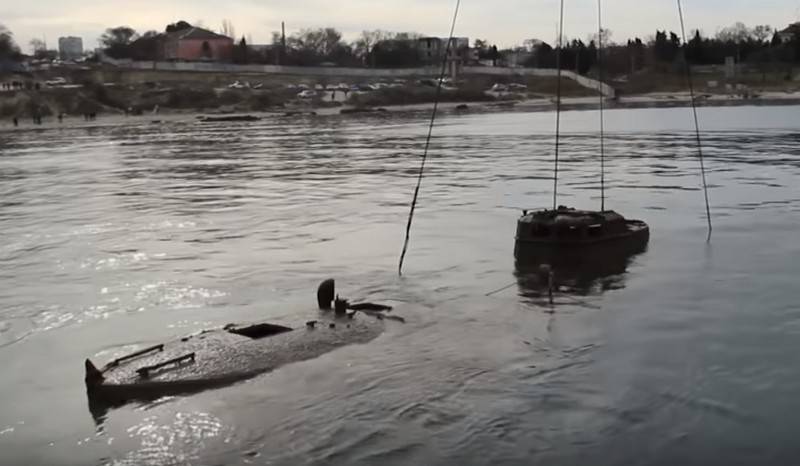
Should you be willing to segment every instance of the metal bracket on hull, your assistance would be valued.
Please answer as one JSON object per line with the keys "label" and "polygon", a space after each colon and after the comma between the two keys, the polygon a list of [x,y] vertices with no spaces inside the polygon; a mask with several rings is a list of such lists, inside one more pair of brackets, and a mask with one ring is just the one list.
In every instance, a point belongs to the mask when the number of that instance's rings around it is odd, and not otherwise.
{"label": "metal bracket on hull", "polygon": [[104,370],[115,367],[119,366],[122,362],[139,357],[152,352],[157,351],[163,351],[164,347],[164,344],[159,344],[130,354],[116,359],[112,361],[106,366]]}
{"label": "metal bracket on hull", "polygon": [[194,352],[154,365],[148,366],[141,368],[136,371],[140,376],[140,377],[145,378],[149,377],[150,372],[174,364],[179,364],[186,361],[195,362],[195,358],[196,354]]}

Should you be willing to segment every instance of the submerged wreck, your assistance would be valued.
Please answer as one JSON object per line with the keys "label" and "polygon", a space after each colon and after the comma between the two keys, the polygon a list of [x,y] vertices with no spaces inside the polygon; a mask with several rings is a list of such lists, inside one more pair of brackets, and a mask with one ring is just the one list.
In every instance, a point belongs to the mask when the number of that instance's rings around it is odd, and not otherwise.
{"label": "submerged wreck", "polygon": [[648,225],[640,220],[629,220],[614,211],[585,211],[560,206],[554,210],[543,210],[532,212],[524,211],[517,224],[515,248],[515,258],[519,266],[545,264],[556,267],[585,265],[603,262],[609,258],[614,259],[641,252],[646,249],[650,234]]}
{"label": "submerged wreck", "polygon": [[249,122],[258,121],[262,118],[254,115],[217,115],[215,116],[206,116],[198,117],[199,122]]}
{"label": "submerged wreck", "polygon": [[[382,312],[390,310],[389,306],[370,304],[351,304],[336,297],[335,313],[330,305],[334,300],[334,287],[332,279],[321,284],[317,294],[320,309],[326,311],[320,318],[295,327],[264,323],[243,326],[230,324],[222,328],[209,330],[168,342],[155,345],[113,360],[99,369],[89,358],[85,362],[85,382],[91,410],[95,417],[102,416],[109,408],[123,405],[129,402],[151,400],[166,396],[188,394],[235,383],[292,363],[312,359],[344,346],[369,342],[381,334],[384,329]],[[357,316],[358,311],[372,315]]]}

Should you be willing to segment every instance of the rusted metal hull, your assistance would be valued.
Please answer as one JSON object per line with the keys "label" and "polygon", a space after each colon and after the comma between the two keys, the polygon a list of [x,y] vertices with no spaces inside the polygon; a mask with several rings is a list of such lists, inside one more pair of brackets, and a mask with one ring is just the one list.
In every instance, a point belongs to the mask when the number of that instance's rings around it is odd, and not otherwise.
{"label": "rusted metal hull", "polygon": [[559,263],[579,263],[611,255],[624,255],[635,254],[646,250],[650,234],[649,228],[644,222],[636,220],[625,221],[628,227],[627,232],[599,238],[572,240],[539,240],[531,238],[516,238],[514,257],[518,263],[550,264],[554,266]]}

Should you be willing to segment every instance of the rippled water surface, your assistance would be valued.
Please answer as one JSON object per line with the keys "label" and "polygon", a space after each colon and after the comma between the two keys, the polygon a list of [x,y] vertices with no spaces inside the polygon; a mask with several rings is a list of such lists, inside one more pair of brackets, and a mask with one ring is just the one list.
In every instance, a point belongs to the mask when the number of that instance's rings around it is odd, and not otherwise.
{"label": "rippled water surface", "polygon": [[[0,464],[609,464],[797,464],[800,458],[798,443],[800,311],[798,298],[800,195],[800,107],[701,109],[715,231],[707,245],[702,192],[688,109],[624,110],[607,112],[608,206],[652,225],[651,247],[621,270],[557,292],[554,308],[513,269],[513,236],[520,209],[550,204],[553,114],[444,115],[438,122],[403,279],[396,276],[396,265],[425,131],[425,114],[370,118],[267,119],[247,124],[203,124],[186,117],[157,124],[140,121],[33,130],[0,130]],[[340,293],[351,298],[393,302],[407,323],[388,322],[385,334],[368,344],[348,347],[227,388],[113,410],[96,423],[88,409],[83,380],[83,359],[102,362],[128,350],[230,322],[265,320],[294,324],[313,316],[316,283],[335,276]],[[566,115],[560,203],[592,208],[599,207],[597,113],[569,111]]]}

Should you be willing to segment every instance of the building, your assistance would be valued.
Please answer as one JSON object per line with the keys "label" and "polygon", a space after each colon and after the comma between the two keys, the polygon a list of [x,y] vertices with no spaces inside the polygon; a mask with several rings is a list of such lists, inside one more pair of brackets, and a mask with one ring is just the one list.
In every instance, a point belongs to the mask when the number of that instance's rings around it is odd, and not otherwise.
{"label": "building", "polygon": [[[425,37],[417,39],[417,49],[423,62],[431,64],[440,63],[447,48],[448,38],[430,37]],[[470,61],[472,56],[469,46],[469,38],[465,37],[453,37],[450,46],[450,56],[458,58],[463,61]]]}
{"label": "building", "polygon": [[797,22],[790,25],[786,28],[778,32],[780,38],[782,43],[788,43],[793,41],[800,33],[800,22]]}
{"label": "building", "polygon": [[230,61],[233,56],[234,42],[232,38],[204,29],[196,27],[192,27],[168,33],[163,36],[163,58],[167,60],[182,61]]}
{"label": "building", "polygon": [[77,60],[83,57],[83,47],[82,38],[78,37],[69,36],[59,38],[58,42],[59,46],[59,56],[61,60]]}
{"label": "building", "polygon": [[522,48],[503,51],[500,58],[500,62],[506,67],[514,68],[523,67],[532,62],[533,58],[535,57],[535,53]]}

